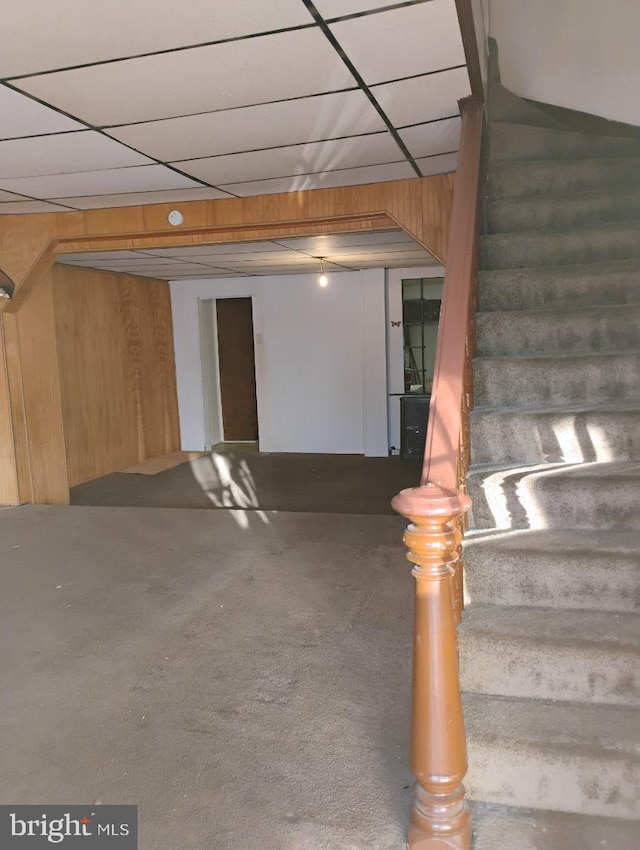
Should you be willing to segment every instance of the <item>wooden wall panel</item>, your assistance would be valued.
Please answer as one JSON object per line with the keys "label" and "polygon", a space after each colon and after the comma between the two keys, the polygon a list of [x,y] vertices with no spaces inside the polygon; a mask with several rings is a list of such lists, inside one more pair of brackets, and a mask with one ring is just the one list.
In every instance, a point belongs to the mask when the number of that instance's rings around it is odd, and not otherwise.
{"label": "wooden wall panel", "polygon": [[19,495],[13,427],[11,416],[12,412],[8,371],[6,357],[2,357],[6,346],[4,330],[4,323],[0,320],[0,505],[17,504],[20,500]]}
{"label": "wooden wall panel", "polygon": [[179,449],[179,433],[169,285],[163,281],[64,266],[54,266],[56,328],[69,487],[153,457]]}
{"label": "wooden wall panel", "polygon": [[47,272],[20,314],[7,315],[3,318],[7,369],[12,411],[12,422],[17,460],[18,493],[12,503],[28,501],[43,504],[66,504],[69,500],[67,471],[53,305],[53,284],[51,272]]}

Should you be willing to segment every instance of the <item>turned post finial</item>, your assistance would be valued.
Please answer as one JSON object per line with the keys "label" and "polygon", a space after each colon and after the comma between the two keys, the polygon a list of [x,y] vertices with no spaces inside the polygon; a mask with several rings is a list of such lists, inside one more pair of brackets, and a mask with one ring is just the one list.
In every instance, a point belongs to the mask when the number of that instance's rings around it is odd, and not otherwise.
{"label": "turned post finial", "polygon": [[461,534],[459,520],[471,506],[470,498],[460,491],[446,489],[436,484],[429,483],[402,491],[392,501],[392,507],[410,521],[404,537],[416,582],[411,745],[411,765],[416,781],[408,839],[409,850],[469,850],[471,841],[471,825],[462,782],[467,769],[466,745],[458,669],[456,615],[454,608],[455,577],[460,561]]}

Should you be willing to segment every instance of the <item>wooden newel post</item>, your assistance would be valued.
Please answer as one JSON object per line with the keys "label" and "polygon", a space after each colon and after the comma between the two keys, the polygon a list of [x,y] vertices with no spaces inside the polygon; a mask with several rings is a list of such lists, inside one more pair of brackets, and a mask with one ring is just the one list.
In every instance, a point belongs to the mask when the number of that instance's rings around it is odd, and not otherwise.
{"label": "wooden newel post", "polygon": [[471,843],[471,825],[462,782],[467,770],[466,745],[458,669],[456,622],[453,595],[455,569],[459,558],[461,539],[458,520],[470,507],[471,501],[465,494],[429,483],[420,487],[404,490],[391,502],[396,511],[410,520],[403,540],[409,549],[407,557],[414,565],[412,572],[416,580],[411,749],[411,768],[417,779],[407,842],[410,850],[469,850]]}

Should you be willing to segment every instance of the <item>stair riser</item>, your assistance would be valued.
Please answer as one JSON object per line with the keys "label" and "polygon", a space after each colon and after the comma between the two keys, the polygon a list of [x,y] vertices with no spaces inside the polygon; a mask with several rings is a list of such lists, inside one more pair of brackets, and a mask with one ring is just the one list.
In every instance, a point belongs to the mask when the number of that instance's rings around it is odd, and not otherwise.
{"label": "stair riser", "polygon": [[640,657],[634,651],[577,641],[565,644],[536,640],[535,636],[524,637],[472,632],[465,632],[463,627],[460,637],[460,673],[463,692],[535,699],[552,699],[566,701],[640,707]]}
{"label": "stair riser", "polygon": [[480,309],[484,311],[573,307],[640,303],[640,267],[621,270],[606,266],[602,270],[586,268],[578,272],[560,267],[553,269],[542,268],[480,271],[479,295]]}
{"label": "stair riser", "polygon": [[636,479],[622,476],[600,477],[574,477],[557,472],[535,473],[520,472],[515,469],[504,478],[502,472],[488,476],[473,472],[467,478],[467,489],[473,503],[468,527],[479,529],[503,528],[520,529],[532,528],[602,530],[640,530],[640,492]]}
{"label": "stair riser", "polygon": [[502,549],[465,546],[464,556],[466,593],[472,603],[512,606],[546,607],[567,610],[589,610],[640,613],[640,563],[637,557],[598,553],[594,551],[573,553],[561,552],[553,554],[524,550],[520,552],[506,551]]}
{"label": "stair riser", "polygon": [[539,230],[562,229],[629,220],[640,219],[640,194],[627,195],[605,194],[595,197],[578,194],[569,198],[557,197],[537,197],[499,200],[491,202],[488,206],[487,217],[488,233],[494,233]]}
{"label": "stair riser", "polygon": [[611,188],[615,186],[630,189],[640,185],[640,162],[631,158],[614,159],[557,161],[550,160],[542,161],[494,163],[489,173],[489,198],[493,199],[537,195],[570,193]]}
{"label": "stair riser", "polygon": [[511,233],[495,234],[482,237],[481,252],[481,268],[488,269],[567,265],[581,263],[601,263],[638,258],[640,254],[640,225],[621,224],[610,228],[581,230],[556,233]]}
{"label": "stair riser", "polygon": [[489,127],[489,148],[491,160],[518,160],[577,159],[592,159],[614,157],[640,157],[640,145],[637,140],[583,134],[538,127],[504,123],[496,123]]}
{"label": "stair riser", "polygon": [[530,407],[561,406],[565,404],[590,404],[636,398],[640,395],[640,355],[630,353],[617,355],[555,359],[477,358],[474,363],[475,402],[477,406],[494,407]]}
{"label": "stair riser", "polygon": [[523,414],[516,411],[499,413],[476,410],[471,416],[471,463],[476,464],[489,463],[508,464],[578,463],[582,462],[628,460],[640,457],[640,411],[593,411],[573,413],[556,413]]}
{"label": "stair riser", "polygon": [[[541,750],[524,747],[507,749],[471,738],[468,742],[469,771],[465,780],[468,799],[522,807],[547,809],[589,815],[638,820],[640,816],[640,805],[635,791],[640,781],[640,767],[635,759],[605,758],[580,754],[554,752],[552,748]],[[538,843],[526,846],[538,847]]]}
{"label": "stair riser", "polygon": [[547,354],[591,351],[595,352],[638,348],[640,344],[640,304],[617,309],[590,310],[566,312],[562,311],[539,313],[525,311],[509,313],[481,313],[476,315],[476,352],[478,356],[543,353]]}

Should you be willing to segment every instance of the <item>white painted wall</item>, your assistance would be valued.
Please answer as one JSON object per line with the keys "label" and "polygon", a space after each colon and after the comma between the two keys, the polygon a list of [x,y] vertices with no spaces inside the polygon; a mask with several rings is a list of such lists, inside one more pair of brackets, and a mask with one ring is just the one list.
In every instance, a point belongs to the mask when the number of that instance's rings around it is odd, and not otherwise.
{"label": "white painted wall", "polygon": [[209,366],[201,363],[200,327],[203,313],[216,314],[204,305],[211,299],[227,297],[252,297],[253,306],[259,437],[262,452],[300,452],[347,453],[386,456],[388,449],[384,297],[384,269],[348,273],[330,274],[328,288],[319,288],[316,275],[296,275],[171,282],[171,289],[182,444],[184,450],[197,450],[207,446],[207,423],[203,389]]}
{"label": "white painted wall", "polygon": [[502,0],[490,0],[490,33],[498,43],[502,84],[519,95],[548,103],[603,116],[611,120],[640,125],[640,51],[637,46],[640,30],[640,2],[636,0]]}

